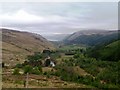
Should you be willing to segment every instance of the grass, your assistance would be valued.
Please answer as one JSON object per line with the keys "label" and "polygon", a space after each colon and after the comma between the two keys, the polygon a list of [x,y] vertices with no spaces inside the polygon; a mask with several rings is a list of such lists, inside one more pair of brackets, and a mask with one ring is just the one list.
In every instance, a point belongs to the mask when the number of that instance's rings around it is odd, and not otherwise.
{"label": "grass", "polygon": [[73,67],[75,73],[81,76],[82,76],[91,75],[89,74],[83,69],[78,66],[74,66],[76,67]]}
{"label": "grass", "polygon": [[60,51],[64,51],[73,50],[83,49],[87,49],[86,48],[85,46],[73,45],[65,45],[67,46],[63,46],[57,49]]}
{"label": "grass", "polygon": [[[91,87],[83,84],[80,84],[76,83],[63,81],[59,79],[55,79],[55,77],[53,78],[54,77],[48,78],[46,78],[48,80],[45,81],[41,79],[42,80],[39,79],[38,81],[37,77],[40,78],[41,77],[45,78],[45,77],[44,75],[44,77],[40,75],[36,75],[34,76],[30,75],[29,80],[29,86],[27,87],[32,88],[58,88],[56,87],[63,88],[78,88],[76,87],[83,88],[87,88]],[[10,77],[12,81],[11,81],[6,80],[8,81],[4,80],[3,83],[3,88],[24,88],[23,82],[24,78],[23,77],[25,76],[20,76],[18,77],[22,80],[18,80],[17,77],[18,76],[10,75],[9,74],[9,79]],[[5,78],[7,76],[4,75],[3,77]]]}
{"label": "grass", "polygon": [[44,72],[48,72],[55,69],[52,68],[50,67],[43,67],[42,70]]}

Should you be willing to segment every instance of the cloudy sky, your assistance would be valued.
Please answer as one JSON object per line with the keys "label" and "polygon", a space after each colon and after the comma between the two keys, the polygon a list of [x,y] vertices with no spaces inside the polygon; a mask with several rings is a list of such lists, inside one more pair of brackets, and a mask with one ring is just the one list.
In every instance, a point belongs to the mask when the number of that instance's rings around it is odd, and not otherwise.
{"label": "cloudy sky", "polygon": [[118,3],[116,2],[73,2],[50,2],[52,3],[46,2],[4,2],[5,3],[1,3],[0,17],[0,21],[2,21],[2,25],[0,27],[5,27],[19,30],[32,32],[42,34],[40,35],[45,35],[62,34],[73,33],[73,32],[85,29],[103,29],[110,30],[117,29],[118,25],[118,12],[117,14],[118,8]]}

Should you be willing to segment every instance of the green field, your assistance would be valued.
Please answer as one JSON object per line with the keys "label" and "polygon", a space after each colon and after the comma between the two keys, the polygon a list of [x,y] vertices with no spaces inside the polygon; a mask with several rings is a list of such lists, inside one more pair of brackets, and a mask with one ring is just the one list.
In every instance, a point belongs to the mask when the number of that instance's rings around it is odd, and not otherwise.
{"label": "green field", "polygon": [[58,50],[62,51],[75,50],[82,49],[86,49],[86,46],[74,45],[66,45],[64,46],[60,46],[62,47],[58,48]]}

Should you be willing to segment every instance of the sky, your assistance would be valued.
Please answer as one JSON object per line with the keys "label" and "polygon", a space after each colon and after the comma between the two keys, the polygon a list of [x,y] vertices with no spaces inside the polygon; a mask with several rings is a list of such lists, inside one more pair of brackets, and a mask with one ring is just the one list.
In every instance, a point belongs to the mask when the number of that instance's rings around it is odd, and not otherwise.
{"label": "sky", "polygon": [[20,30],[21,31],[26,31],[40,34],[44,36],[49,35],[65,34],[69,34],[74,32],[86,29],[96,29],[114,30],[118,29],[118,3],[116,2],[50,2],[52,3],[48,2],[3,2],[1,3],[0,12],[0,19],[1,23],[0,27],[2,27]]}

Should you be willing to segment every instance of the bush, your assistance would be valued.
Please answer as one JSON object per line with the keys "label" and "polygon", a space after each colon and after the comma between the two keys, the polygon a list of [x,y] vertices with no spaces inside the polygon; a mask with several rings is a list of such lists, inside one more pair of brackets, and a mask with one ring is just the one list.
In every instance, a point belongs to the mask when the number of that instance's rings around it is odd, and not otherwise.
{"label": "bush", "polygon": [[45,75],[47,75],[47,72],[42,73]]}
{"label": "bush", "polygon": [[84,76],[83,79],[82,83],[83,82],[85,84],[90,85],[94,80],[92,76],[86,75],[88,76]]}
{"label": "bush", "polygon": [[42,58],[42,54],[40,53],[36,53],[38,52],[34,53],[34,55],[28,55],[27,58],[30,62],[34,61],[38,61]]}
{"label": "bush", "polygon": [[117,74],[113,71],[106,69],[102,71],[97,75],[97,77],[98,79],[103,80],[108,83],[116,83],[116,78],[117,80],[116,76],[117,78]]}
{"label": "bush", "polygon": [[42,72],[42,67],[40,66],[38,66],[39,71]]}
{"label": "bush", "polygon": [[32,69],[31,73],[33,74],[37,74],[37,75],[41,74],[41,73],[38,67],[36,67]]}
{"label": "bush", "polygon": [[15,68],[13,72],[13,75],[20,75],[20,72],[19,74],[20,70],[19,68]]}
{"label": "bush", "polygon": [[51,76],[50,72],[44,72],[43,74],[47,76],[47,78],[50,78],[50,74]]}
{"label": "bush", "polygon": [[22,68],[24,66],[22,64],[18,64],[14,67],[18,68]]}
{"label": "bush", "polygon": [[27,64],[24,68],[24,72],[25,74],[30,73],[31,73],[32,69],[32,66],[28,65]]}
{"label": "bush", "polygon": [[76,54],[72,57],[75,58],[79,58],[81,56],[78,54]]}

